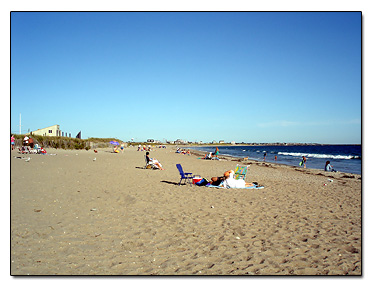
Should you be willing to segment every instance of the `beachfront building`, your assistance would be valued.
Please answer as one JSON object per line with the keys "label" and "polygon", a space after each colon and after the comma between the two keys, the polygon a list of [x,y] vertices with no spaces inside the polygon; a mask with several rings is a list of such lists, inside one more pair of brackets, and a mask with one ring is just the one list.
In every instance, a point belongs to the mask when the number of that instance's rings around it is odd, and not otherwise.
{"label": "beachfront building", "polygon": [[61,133],[60,126],[58,125],[54,125],[45,128],[36,130],[31,132],[32,135],[51,136],[62,136],[62,131]]}
{"label": "beachfront building", "polygon": [[149,139],[148,138],[146,142],[149,143],[161,143],[161,141],[159,140]]}
{"label": "beachfront building", "polygon": [[187,144],[187,142],[181,139],[178,139],[173,143],[178,144]]}

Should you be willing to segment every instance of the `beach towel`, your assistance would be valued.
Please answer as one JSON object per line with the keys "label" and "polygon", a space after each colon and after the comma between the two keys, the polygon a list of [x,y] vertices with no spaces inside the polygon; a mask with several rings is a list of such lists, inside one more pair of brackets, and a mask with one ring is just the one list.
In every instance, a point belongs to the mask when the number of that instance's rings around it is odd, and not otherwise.
{"label": "beach towel", "polygon": [[[248,187],[240,188],[231,188],[234,189],[262,189],[265,187],[263,186],[254,184],[256,185]],[[211,185],[210,183],[206,185],[206,187],[215,188],[228,189],[225,187],[221,186],[221,184],[218,186]]]}

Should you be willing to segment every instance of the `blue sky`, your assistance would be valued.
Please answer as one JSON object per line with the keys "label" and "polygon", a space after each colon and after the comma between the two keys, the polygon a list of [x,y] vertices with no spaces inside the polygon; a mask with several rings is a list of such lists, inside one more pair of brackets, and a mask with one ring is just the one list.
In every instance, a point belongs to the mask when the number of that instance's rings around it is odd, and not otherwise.
{"label": "blue sky", "polygon": [[114,137],[124,140],[144,141],[149,138],[161,140],[174,140],[179,138],[193,141],[284,142],[361,143],[361,12],[262,12],[156,13],[52,12],[48,13],[12,12],[11,17],[11,132],[18,133],[20,112],[22,116],[22,133],[58,123],[62,131],[75,135],[82,130],[82,137]]}

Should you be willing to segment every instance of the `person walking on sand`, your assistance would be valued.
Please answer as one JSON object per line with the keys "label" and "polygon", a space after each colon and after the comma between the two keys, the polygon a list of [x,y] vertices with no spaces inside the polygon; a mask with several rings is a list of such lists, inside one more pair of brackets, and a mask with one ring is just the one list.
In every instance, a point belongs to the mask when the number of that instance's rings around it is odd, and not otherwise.
{"label": "person walking on sand", "polygon": [[302,162],[305,169],[306,167],[306,162],[307,160],[305,156],[303,156],[302,158]]}
{"label": "person walking on sand", "polygon": [[15,139],[14,135],[11,135],[11,149],[14,150],[15,144]]}

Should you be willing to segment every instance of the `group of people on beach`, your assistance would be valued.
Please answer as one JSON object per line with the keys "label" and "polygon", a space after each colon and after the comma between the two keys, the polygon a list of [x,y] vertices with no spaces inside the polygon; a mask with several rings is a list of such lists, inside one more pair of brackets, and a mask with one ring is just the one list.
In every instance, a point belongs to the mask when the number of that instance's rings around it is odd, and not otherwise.
{"label": "group of people on beach", "polygon": [[[250,187],[255,185],[255,183],[249,183],[242,179],[235,179],[234,174],[235,174],[233,170],[230,170],[225,172],[223,176],[217,177],[212,177],[210,182],[209,183],[214,186],[222,186],[226,188],[241,188]],[[146,151],[145,159],[146,157],[146,164],[155,166],[160,170],[164,170],[161,163],[156,159],[150,157],[150,153]],[[208,183],[207,181],[206,184]]]}
{"label": "group of people on beach", "polygon": [[151,151],[151,147],[149,144],[146,148],[146,145],[140,146],[142,145],[138,145],[138,147],[137,151]]}
{"label": "group of people on beach", "polygon": [[[324,169],[324,171],[332,172],[336,172],[336,171],[330,163],[330,161],[326,161]],[[304,156],[302,156],[302,161],[300,163],[301,166],[304,166],[305,169],[306,167],[307,158]]]}
{"label": "group of people on beach", "polygon": [[174,153],[177,153],[187,155],[191,155],[191,153],[189,149],[185,150],[187,149],[177,148],[176,152]]}
{"label": "group of people on beach", "polygon": [[[253,186],[258,183],[249,183],[242,179],[236,179],[235,176],[235,172],[232,170],[230,170],[225,172],[223,176],[217,177],[213,177],[212,176],[211,181],[206,181],[206,179],[202,179],[205,180],[205,184],[209,183],[214,186],[221,186],[225,188],[244,188]],[[161,170],[165,170],[164,169],[161,164],[157,159],[153,158],[150,157],[150,153],[147,151],[145,156],[147,165],[151,165],[156,166],[156,167]],[[214,153],[215,156],[218,157],[219,151],[217,147]],[[178,147],[177,152],[181,153],[181,151]]]}
{"label": "group of people on beach", "polygon": [[[25,135],[22,141],[22,145],[26,147],[30,147],[32,150],[34,147],[34,140],[31,136]],[[15,139],[14,135],[11,135],[11,149],[14,150],[15,148]]]}
{"label": "group of people on beach", "polygon": [[[226,187],[243,187],[252,186],[254,183],[247,183],[243,180],[238,180],[234,179],[233,175],[233,171],[228,171],[221,177],[215,177],[211,178],[211,182],[209,183],[216,185],[225,181]],[[210,152],[205,155],[203,159],[215,159],[219,160],[218,156],[219,154],[219,150],[217,146],[214,153]],[[149,152],[146,153],[147,163],[155,164],[154,165],[163,170],[162,166],[158,160],[149,157]],[[325,165],[324,170],[330,172],[336,172],[333,167],[328,160]],[[190,151],[179,148],[177,148],[176,153],[189,154],[190,156]],[[302,156],[302,160],[299,165],[306,167],[307,158],[304,156]],[[264,161],[266,157],[266,151],[264,154]],[[139,151],[141,147],[139,144],[138,151]],[[144,144],[143,150],[146,150]],[[275,161],[278,159],[275,157]],[[147,150],[150,151],[150,148]]]}
{"label": "group of people on beach", "polygon": [[[330,161],[327,161],[324,168],[325,171],[334,172],[336,172],[333,167],[330,163]],[[308,157],[302,156],[301,163],[300,161],[299,165],[304,167],[305,168],[306,168],[307,158]],[[267,154],[265,151],[264,154],[264,162],[266,159]],[[274,157],[275,161],[277,161],[277,156]]]}
{"label": "group of people on beach", "polygon": [[[34,146],[34,141],[32,137],[26,135],[23,139],[23,145],[20,151],[25,153],[29,153],[33,150]],[[153,164],[160,169],[163,170],[163,168],[159,161],[155,159],[149,157],[149,151],[151,151],[151,146],[146,147],[146,145],[139,145],[137,151],[147,151],[146,158],[149,162]],[[231,176],[231,171],[227,171],[223,177],[213,177],[212,182],[216,183],[219,181],[223,182],[225,180],[230,180],[226,182],[232,186],[240,184],[239,185],[243,186],[242,182],[233,182]],[[205,155],[203,159],[219,160],[218,155],[219,157],[219,150],[217,146],[214,153],[210,152]],[[337,172],[330,163],[328,160],[325,165],[324,170],[330,172]],[[189,155],[191,154],[189,149],[185,150],[186,149],[177,148],[176,153],[186,154]],[[14,150],[15,148],[15,139],[14,135],[11,135],[11,149]],[[302,161],[300,162],[300,166],[306,167],[307,158],[304,156],[302,156]],[[120,146],[120,151],[123,152],[125,147],[124,142]],[[118,146],[115,146],[113,150],[114,153],[119,153]],[[267,153],[265,151],[264,156],[264,161],[265,161]],[[244,186],[251,185],[251,184],[245,182]],[[42,147],[41,149],[45,154],[45,151]],[[277,156],[275,156],[275,161],[277,160]]]}
{"label": "group of people on beach", "polygon": [[121,151],[123,154],[125,146],[125,145],[123,142],[120,146],[120,151],[119,150],[117,145],[115,145],[113,149],[113,153],[119,153]]}
{"label": "group of people on beach", "polygon": [[[20,153],[23,154],[33,153],[42,154],[46,154],[46,152],[44,148],[39,146],[39,145],[34,143],[34,139],[31,136],[25,135],[23,139],[22,140],[22,146],[20,147],[18,147]],[[15,150],[15,139],[14,135],[11,135],[11,149],[14,150]]]}
{"label": "group of people on beach", "polygon": [[219,160],[219,150],[217,146],[214,152],[215,153],[210,152],[203,157],[203,159],[215,160]]}

